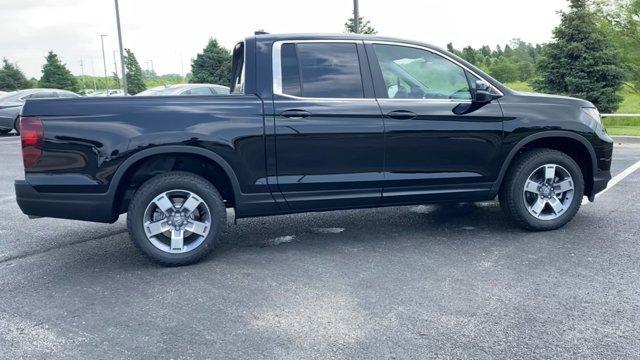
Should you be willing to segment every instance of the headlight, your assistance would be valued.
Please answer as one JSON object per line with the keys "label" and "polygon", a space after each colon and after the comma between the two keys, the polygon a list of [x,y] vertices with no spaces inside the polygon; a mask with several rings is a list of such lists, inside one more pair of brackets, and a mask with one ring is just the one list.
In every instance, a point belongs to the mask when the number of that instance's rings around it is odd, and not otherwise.
{"label": "headlight", "polygon": [[601,116],[599,112],[596,108],[582,108],[583,111],[591,118],[597,122],[601,124],[602,122],[601,120]]}

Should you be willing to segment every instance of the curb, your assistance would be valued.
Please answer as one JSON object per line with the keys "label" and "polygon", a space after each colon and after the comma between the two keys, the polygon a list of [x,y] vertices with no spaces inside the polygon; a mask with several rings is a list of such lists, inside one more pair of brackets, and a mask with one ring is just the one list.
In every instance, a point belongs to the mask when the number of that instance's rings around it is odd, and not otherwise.
{"label": "curb", "polygon": [[611,136],[614,140],[614,144],[620,146],[640,146],[640,136]]}

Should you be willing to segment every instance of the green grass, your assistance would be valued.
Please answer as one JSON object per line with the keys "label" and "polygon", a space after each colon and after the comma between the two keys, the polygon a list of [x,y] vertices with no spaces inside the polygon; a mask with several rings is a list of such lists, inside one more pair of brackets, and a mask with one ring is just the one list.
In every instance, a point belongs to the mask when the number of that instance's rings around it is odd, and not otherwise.
{"label": "green grass", "polygon": [[603,120],[604,125],[607,127],[614,127],[635,126],[640,126],[640,117],[605,117]]}
{"label": "green grass", "polygon": [[623,95],[623,100],[617,113],[627,113],[640,114],[640,94],[633,92],[626,86],[621,92],[622,97]]}
{"label": "green grass", "polygon": [[511,89],[513,90],[525,92],[533,92],[533,90],[531,86],[526,82],[514,82],[510,83],[506,83],[505,85]]}
{"label": "green grass", "polygon": [[615,136],[640,136],[640,117],[607,117],[602,120],[609,134]]}
{"label": "green grass", "polygon": [[611,127],[607,126],[607,133],[612,136],[640,136],[640,126],[624,126],[620,127],[616,126]]}

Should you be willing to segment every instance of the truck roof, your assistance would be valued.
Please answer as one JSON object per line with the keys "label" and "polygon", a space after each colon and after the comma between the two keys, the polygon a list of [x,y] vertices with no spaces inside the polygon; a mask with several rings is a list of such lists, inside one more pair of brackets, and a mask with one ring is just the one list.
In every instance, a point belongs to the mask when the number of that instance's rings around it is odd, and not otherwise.
{"label": "truck roof", "polygon": [[436,49],[440,49],[441,48],[427,43],[404,39],[389,37],[375,35],[344,33],[292,33],[286,34],[263,34],[255,35],[256,40],[261,41],[273,41],[300,40],[357,40],[374,41],[397,42],[418,45]]}

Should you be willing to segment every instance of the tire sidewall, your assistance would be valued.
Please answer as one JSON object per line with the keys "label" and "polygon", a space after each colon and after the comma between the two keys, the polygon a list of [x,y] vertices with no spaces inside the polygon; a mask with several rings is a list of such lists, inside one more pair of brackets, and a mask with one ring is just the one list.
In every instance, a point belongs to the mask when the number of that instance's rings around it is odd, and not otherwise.
{"label": "tire sidewall", "polygon": [[[130,204],[127,219],[130,234],[135,244],[146,254],[154,260],[166,265],[186,265],[197,261],[208,254],[214,248],[226,221],[226,212],[221,197],[213,185],[201,177],[192,174],[175,172],[157,176],[146,182],[136,193]],[[202,244],[196,248],[185,253],[167,253],[154,246],[148,239],[144,230],[144,214],[148,205],[159,195],[170,190],[184,190],[192,192],[201,198],[207,205],[211,213],[211,229]]]}
{"label": "tire sidewall", "polygon": [[[573,159],[566,155],[556,151],[550,151],[543,156],[533,157],[526,160],[524,164],[520,167],[518,173],[514,174],[514,179],[510,190],[510,195],[515,201],[515,209],[518,213],[517,216],[524,220],[532,228],[540,230],[552,230],[561,227],[570,221],[575,215],[580,208],[582,199],[584,195],[584,180],[583,175],[579,167]],[[574,185],[574,192],[572,202],[570,206],[562,215],[555,219],[549,220],[542,220],[537,218],[530,214],[526,206],[523,194],[525,184],[532,172],[545,164],[555,164],[561,166],[568,171],[572,178]]]}

